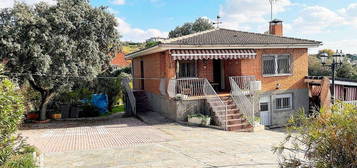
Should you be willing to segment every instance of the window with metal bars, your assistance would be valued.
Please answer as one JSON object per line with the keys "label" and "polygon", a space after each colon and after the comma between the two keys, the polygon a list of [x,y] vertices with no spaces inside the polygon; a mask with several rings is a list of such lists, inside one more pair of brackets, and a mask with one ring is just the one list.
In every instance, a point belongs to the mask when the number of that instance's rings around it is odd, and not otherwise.
{"label": "window with metal bars", "polygon": [[278,110],[283,110],[292,109],[292,94],[285,94],[281,95],[276,95],[275,98],[275,108]]}
{"label": "window with metal bars", "polygon": [[179,65],[178,70],[178,77],[180,78],[197,77],[197,62],[195,61],[180,61],[178,65]]}
{"label": "window with metal bars", "polygon": [[263,75],[282,75],[291,74],[290,59],[290,55],[265,55],[267,56],[263,56]]}

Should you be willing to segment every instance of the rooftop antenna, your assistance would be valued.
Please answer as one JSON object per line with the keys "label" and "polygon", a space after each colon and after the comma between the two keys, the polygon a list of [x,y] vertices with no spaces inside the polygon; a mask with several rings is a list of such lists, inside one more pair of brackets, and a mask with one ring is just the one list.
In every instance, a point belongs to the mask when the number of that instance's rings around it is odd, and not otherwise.
{"label": "rooftop antenna", "polygon": [[215,25],[216,25],[217,28],[219,28],[219,25],[223,23],[220,21],[221,17],[219,16],[215,17],[217,18],[217,21],[212,23]]}
{"label": "rooftop antenna", "polygon": [[273,19],[273,6],[276,1],[279,1],[277,0],[269,0],[271,9],[271,22]]}

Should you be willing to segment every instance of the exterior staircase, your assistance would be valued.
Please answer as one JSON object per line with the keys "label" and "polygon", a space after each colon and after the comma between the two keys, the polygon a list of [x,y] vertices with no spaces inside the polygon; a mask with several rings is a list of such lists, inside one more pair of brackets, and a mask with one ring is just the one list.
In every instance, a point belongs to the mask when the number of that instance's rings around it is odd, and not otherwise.
{"label": "exterior staircase", "polygon": [[[227,105],[227,131],[247,132],[251,132],[255,130],[254,129],[252,125],[245,119],[242,113],[241,114],[238,108],[235,104],[231,96],[229,95],[227,96],[220,96],[221,100]],[[222,109],[223,111],[225,110],[223,109]]]}
{"label": "exterior staircase", "polygon": [[134,97],[135,95],[136,105],[136,111],[137,109],[136,113],[146,113],[152,111],[152,106],[151,108],[147,95],[146,97],[145,91],[139,90],[137,91],[133,91]]}

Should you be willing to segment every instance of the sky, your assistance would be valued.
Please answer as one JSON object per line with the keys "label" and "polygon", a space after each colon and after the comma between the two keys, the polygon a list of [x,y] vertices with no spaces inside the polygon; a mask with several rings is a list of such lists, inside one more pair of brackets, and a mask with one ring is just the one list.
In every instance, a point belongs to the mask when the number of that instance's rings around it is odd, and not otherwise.
{"label": "sky", "polygon": [[[118,29],[122,36],[123,41],[141,42],[152,37],[167,37],[169,31],[186,22],[191,22],[200,17],[204,17],[214,21],[217,15],[221,16],[222,23],[219,27],[252,32],[263,33],[268,30],[268,23],[270,19],[270,8],[268,0],[91,0],[90,3],[94,6],[107,6],[109,11],[115,15],[119,24]],[[320,49],[328,48],[335,50],[342,50],[346,53],[357,54],[357,0],[279,0],[274,5],[274,17],[284,21],[284,36],[308,39],[322,41],[324,45],[319,48],[311,49],[309,53],[315,53]],[[9,7],[13,6],[14,0],[0,0],[0,8]],[[53,4],[55,0],[17,0],[32,4],[42,1],[45,1]]]}

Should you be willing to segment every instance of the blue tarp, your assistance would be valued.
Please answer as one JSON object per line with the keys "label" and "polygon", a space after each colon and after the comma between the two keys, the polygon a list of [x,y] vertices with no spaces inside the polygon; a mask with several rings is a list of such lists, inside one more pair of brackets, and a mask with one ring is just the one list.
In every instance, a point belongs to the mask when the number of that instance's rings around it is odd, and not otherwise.
{"label": "blue tarp", "polygon": [[108,112],[108,96],[105,94],[93,94],[92,97],[93,98],[89,101],[88,99],[84,99],[80,101],[83,103],[89,103],[89,102],[94,106],[97,108],[98,108],[100,114],[104,114]]}
{"label": "blue tarp", "polygon": [[105,94],[95,94],[93,95],[92,96],[92,104],[99,109],[100,114],[104,114],[108,112],[108,96]]}

